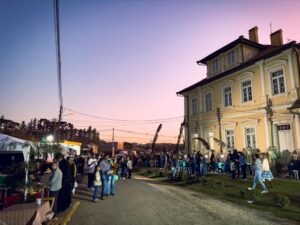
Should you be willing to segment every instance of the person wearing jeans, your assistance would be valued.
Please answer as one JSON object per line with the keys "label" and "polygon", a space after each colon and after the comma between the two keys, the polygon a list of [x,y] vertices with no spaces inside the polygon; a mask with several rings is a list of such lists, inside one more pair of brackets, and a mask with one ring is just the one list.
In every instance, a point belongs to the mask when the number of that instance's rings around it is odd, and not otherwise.
{"label": "person wearing jeans", "polygon": [[246,171],[247,165],[245,155],[241,152],[237,153],[239,154],[239,165],[241,169],[242,173],[242,178],[243,180],[247,180],[247,175]]}
{"label": "person wearing jeans", "polygon": [[98,194],[99,187],[101,184],[100,168],[100,166],[97,166],[96,169],[95,173],[94,186],[95,187],[93,195],[93,200],[94,202],[98,201],[97,196],[97,192]]}
{"label": "person wearing jeans", "polygon": [[254,190],[256,187],[256,180],[257,180],[263,189],[262,194],[267,193],[268,193],[268,191],[265,185],[262,180],[261,176],[262,172],[261,167],[261,162],[259,158],[259,154],[256,154],[255,156],[256,160],[255,158],[254,168],[255,170],[255,175],[253,179],[253,185],[250,189],[249,187],[248,190]]}
{"label": "person wearing jeans", "polygon": [[54,197],[54,201],[53,208],[54,214],[55,216],[58,212],[57,201],[60,189],[62,188],[62,173],[58,166],[58,162],[53,162],[52,165],[53,173],[51,177],[49,182],[50,190],[50,197]]}
{"label": "person wearing jeans", "polygon": [[109,162],[108,163],[109,157],[107,154],[101,162],[100,161],[101,176],[102,188],[101,197],[102,201],[104,196],[108,196],[108,173],[110,170],[111,166]]}
{"label": "person wearing jeans", "polygon": [[114,187],[115,185],[114,174],[108,174],[108,176],[107,174],[108,178],[107,193],[109,195],[114,195]]}

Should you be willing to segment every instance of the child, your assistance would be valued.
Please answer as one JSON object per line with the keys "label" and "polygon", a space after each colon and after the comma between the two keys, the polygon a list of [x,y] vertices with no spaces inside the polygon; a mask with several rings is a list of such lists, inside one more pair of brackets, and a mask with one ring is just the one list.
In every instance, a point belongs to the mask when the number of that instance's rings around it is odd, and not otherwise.
{"label": "child", "polygon": [[272,180],[273,178],[272,171],[271,173],[268,159],[268,153],[265,153],[264,156],[262,164],[262,173],[261,177],[263,182],[266,180],[268,181],[271,188],[273,188]]}
{"label": "child", "polygon": [[97,193],[99,188],[100,185],[101,187],[101,181],[100,170],[100,166],[96,166],[94,182],[95,190],[94,188],[93,201],[94,202],[98,201],[97,197]]}

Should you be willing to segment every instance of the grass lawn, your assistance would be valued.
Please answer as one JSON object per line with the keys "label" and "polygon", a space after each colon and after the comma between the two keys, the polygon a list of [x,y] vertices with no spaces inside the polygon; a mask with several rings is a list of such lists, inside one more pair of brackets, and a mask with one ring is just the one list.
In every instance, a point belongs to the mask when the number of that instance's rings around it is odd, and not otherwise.
{"label": "grass lawn", "polygon": [[[269,193],[265,194],[261,194],[262,190],[258,183],[256,191],[249,191],[247,188],[252,186],[253,177],[249,177],[247,181],[239,180],[231,180],[230,175],[218,174],[209,174],[205,177],[203,177],[198,181],[194,179],[190,180],[185,176],[179,181],[174,182],[169,180],[167,177],[170,172],[154,168],[149,169],[143,168],[137,170],[137,174],[163,182],[172,185],[182,186],[183,187],[194,191],[208,194],[218,198],[228,200],[232,202],[265,211],[271,212],[278,217],[284,218],[296,221],[300,223],[300,181],[293,180],[275,179],[273,181],[274,188],[269,188],[268,185]],[[284,195],[288,197],[290,201],[287,208],[282,208],[276,205],[274,199],[274,197],[278,195]],[[253,201],[253,203],[249,203],[246,201]]]}

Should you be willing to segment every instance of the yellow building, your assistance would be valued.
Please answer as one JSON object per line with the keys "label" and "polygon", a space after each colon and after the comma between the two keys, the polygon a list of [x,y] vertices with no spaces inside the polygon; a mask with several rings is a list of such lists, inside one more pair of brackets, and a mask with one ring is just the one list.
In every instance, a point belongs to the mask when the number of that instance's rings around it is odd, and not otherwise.
{"label": "yellow building", "polygon": [[[300,122],[299,117],[300,75],[299,70],[300,66],[300,44],[293,41],[283,45],[282,30],[278,30],[270,35],[271,45],[266,45],[258,42],[258,28],[254,27],[249,32],[249,40],[242,36],[197,62],[207,67],[207,77],[200,81],[176,93],[184,98],[184,104],[186,123],[185,135],[187,146],[192,151],[201,151],[205,154],[204,145],[200,138],[204,139],[208,144],[210,149],[220,154],[220,139],[224,145],[223,149],[225,153],[230,149],[235,148],[239,150],[246,148],[256,148],[265,151],[273,146],[280,151],[287,150],[292,151],[300,149]],[[220,111],[220,124],[217,115],[218,107]]]}

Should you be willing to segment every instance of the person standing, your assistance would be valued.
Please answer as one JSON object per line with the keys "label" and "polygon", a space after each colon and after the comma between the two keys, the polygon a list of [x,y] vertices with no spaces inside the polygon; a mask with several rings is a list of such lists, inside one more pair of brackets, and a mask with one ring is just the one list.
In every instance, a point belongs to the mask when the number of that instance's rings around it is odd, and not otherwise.
{"label": "person standing", "polygon": [[74,193],[75,195],[75,190],[77,186],[77,179],[76,181],[77,175],[77,167],[75,163],[73,158],[69,158],[70,168],[71,175],[70,177],[70,181],[73,195]]}
{"label": "person standing", "polygon": [[268,157],[268,153],[264,153],[263,155],[264,157],[262,163],[262,175],[261,175],[263,183],[266,179],[269,182],[270,188],[273,188],[273,186],[272,182],[273,178],[274,178],[270,169],[270,167]]}
{"label": "person standing", "polygon": [[51,177],[50,178],[49,184],[50,188],[50,197],[54,197],[53,210],[55,215],[59,212],[58,210],[58,206],[57,202],[58,202],[59,191],[61,190],[62,186],[62,173],[58,166],[58,162],[56,161],[55,160],[52,164],[52,168],[53,172]]}
{"label": "person standing", "polygon": [[88,188],[92,190],[93,190],[93,185],[95,170],[95,166],[97,165],[97,161],[95,156],[93,153],[90,158],[88,160]]}
{"label": "person standing", "polygon": [[247,164],[245,156],[242,152],[239,152],[239,165],[241,169],[242,173],[242,178],[243,180],[247,180],[247,174],[246,172]]}
{"label": "person standing", "polygon": [[128,177],[128,179],[132,179],[131,178],[132,173],[133,165],[131,158],[129,158],[127,162]]}
{"label": "person standing", "polygon": [[126,158],[127,157],[123,156],[120,164],[121,168],[121,178],[124,180],[126,176],[126,171],[127,165]]}
{"label": "person standing", "polygon": [[207,167],[206,162],[206,158],[202,155],[200,155],[200,175],[202,176],[206,176]]}
{"label": "person standing", "polygon": [[93,202],[94,202],[98,201],[97,197],[98,189],[99,191],[99,186],[101,186],[101,179],[100,170],[100,166],[96,166],[95,169],[94,188],[95,186],[93,196]]}
{"label": "person standing", "polygon": [[250,188],[247,189],[250,190],[250,191],[255,189],[256,187],[256,179],[259,182],[263,189],[262,194],[267,193],[268,193],[268,191],[265,185],[262,180],[261,176],[262,172],[262,168],[261,161],[259,157],[259,154],[256,154],[255,156],[255,160],[254,165],[255,175],[253,179],[253,186]]}
{"label": "person standing", "polygon": [[175,156],[173,155],[171,159],[171,165],[172,175],[172,179],[175,180],[176,176],[177,168],[177,164]]}
{"label": "person standing", "polygon": [[239,161],[239,157],[236,148],[233,152],[233,153],[230,158],[231,164],[231,171],[232,175],[231,177],[233,180],[236,179],[237,172],[238,168]]}
{"label": "person standing", "polygon": [[109,180],[108,174],[110,170],[111,166],[109,162],[108,163],[109,157],[109,155],[105,155],[103,159],[101,160],[100,165],[100,171],[102,186],[101,199],[102,201],[104,196],[108,196],[108,178]]}
{"label": "person standing", "polygon": [[197,177],[200,176],[200,152],[198,151],[195,155],[194,159],[194,163],[195,173]]}
{"label": "person standing", "polygon": [[214,153],[212,153],[210,159],[210,168],[212,173],[216,172],[216,159]]}
{"label": "person standing", "polygon": [[59,167],[62,173],[62,187],[59,194],[58,198],[59,204],[60,202],[58,209],[59,212],[64,211],[70,206],[71,202],[72,195],[71,180],[71,171],[69,162],[67,161],[61,153],[57,154],[56,158],[59,162]]}

